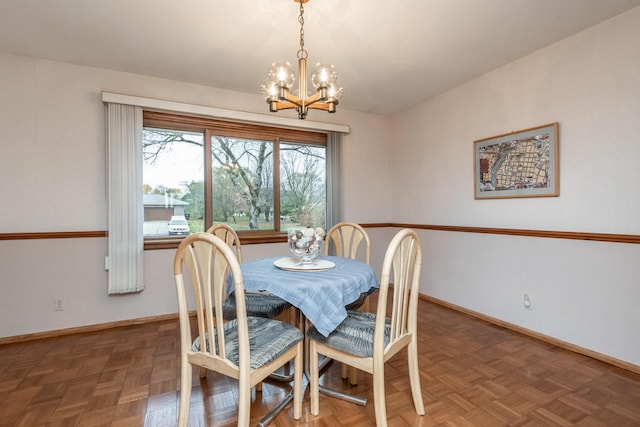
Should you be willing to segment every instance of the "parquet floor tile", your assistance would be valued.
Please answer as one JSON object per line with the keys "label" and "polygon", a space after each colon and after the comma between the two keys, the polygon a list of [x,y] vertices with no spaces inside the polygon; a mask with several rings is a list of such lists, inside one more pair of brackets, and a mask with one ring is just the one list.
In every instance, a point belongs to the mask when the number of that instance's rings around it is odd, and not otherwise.
{"label": "parquet floor tile", "polygon": [[[451,427],[505,426],[520,427],[560,426],[611,427],[640,427],[640,375],[633,373],[424,301],[420,301],[419,326],[420,375],[426,415],[419,418],[413,409],[404,351],[386,365],[385,384],[389,427]],[[63,426],[172,427],[176,425],[179,393],[179,333],[177,321],[164,321],[0,346],[0,427],[19,426]],[[321,395],[319,416],[310,415],[307,390],[301,420],[294,420],[291,404],[273,422],[271,426],[354,427],[375,425],[371,377],[360,372],[358,386],[350,386],[340,378],[340,366],[333,364],[322,377],[323,385],[368,398],[369,404],[363,407]],[[237,418],[237,382],[211,372],[201,381],[195,371],[189,426],[235,426]],[[253,425],[288,391],[287,384],[265,382],[262,392],[253,392],[251,413]]]}

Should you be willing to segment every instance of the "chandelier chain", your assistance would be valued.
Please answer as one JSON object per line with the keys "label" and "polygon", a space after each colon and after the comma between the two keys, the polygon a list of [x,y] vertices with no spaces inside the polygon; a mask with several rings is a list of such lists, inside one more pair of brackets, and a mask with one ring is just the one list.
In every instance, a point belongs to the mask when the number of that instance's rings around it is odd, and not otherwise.
{"label": "chandelier chain", "polygon": [[300,14],[298,20],[300,24],[300,48],[297,53],[298,59],[306,59],[308,55],[307,51],[304,48],[304,10],[303,1],[300,1]]}

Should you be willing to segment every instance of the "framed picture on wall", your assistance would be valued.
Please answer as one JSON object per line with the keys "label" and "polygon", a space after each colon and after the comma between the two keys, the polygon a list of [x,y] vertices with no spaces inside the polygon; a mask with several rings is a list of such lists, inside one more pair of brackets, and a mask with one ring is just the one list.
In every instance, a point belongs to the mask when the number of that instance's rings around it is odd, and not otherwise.
{"label": "framed picture on wall", "polygon": [[558,122],[491,137],[474,141],[474,163],[475,199],[515,198],[530,197],[559,197],[559,187]]}

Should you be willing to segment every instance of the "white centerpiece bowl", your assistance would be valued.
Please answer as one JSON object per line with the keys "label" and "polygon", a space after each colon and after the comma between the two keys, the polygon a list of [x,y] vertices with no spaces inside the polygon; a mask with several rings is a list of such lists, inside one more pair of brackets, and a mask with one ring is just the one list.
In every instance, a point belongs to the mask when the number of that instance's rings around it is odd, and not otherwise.
{"label": "white centerpiece bowl", "polygon": [[312,228],[311,227],[298,230],[288,230],[288,244],[290,252],[298,259],[298,266],[309,266],[313,265],[313,261],[320,253],[323,240],[325,234],[323,228]]}

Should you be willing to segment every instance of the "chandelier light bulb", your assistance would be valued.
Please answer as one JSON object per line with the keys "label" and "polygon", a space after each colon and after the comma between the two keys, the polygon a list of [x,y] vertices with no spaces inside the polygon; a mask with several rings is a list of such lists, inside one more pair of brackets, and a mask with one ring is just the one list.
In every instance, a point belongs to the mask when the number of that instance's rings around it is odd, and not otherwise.
{"label": "chandelier light bulb", "polygon": [[268,79],[272,81],[277,84],[277,86],[286,88],[287,90],[291,88],[295,81],[295,76],[293,68],[289,62],[280,60],[273,63],[268,73]]}
{"label": "chandelier light bulb", "polygon": [[315,65],[312,71],[311,78],[312,83],[315,89],[325,88],[333,84],[337,81],[337,73],[334,66],[320,63]]}
{"label": "chandelier light bulb", "polygon": [[328,97],[330,101],[338,101],[341,99],[343,95],[344,89],[337,80],[334,83],[329,86],[328,91]]}
{"label": "chandelier light bulb", "polygon": [[277,87],[276,82],[273,81],[267,78],[264,82],[261,87],[262,92],[265,97],[265,98],[270,99],[277,97]]}

